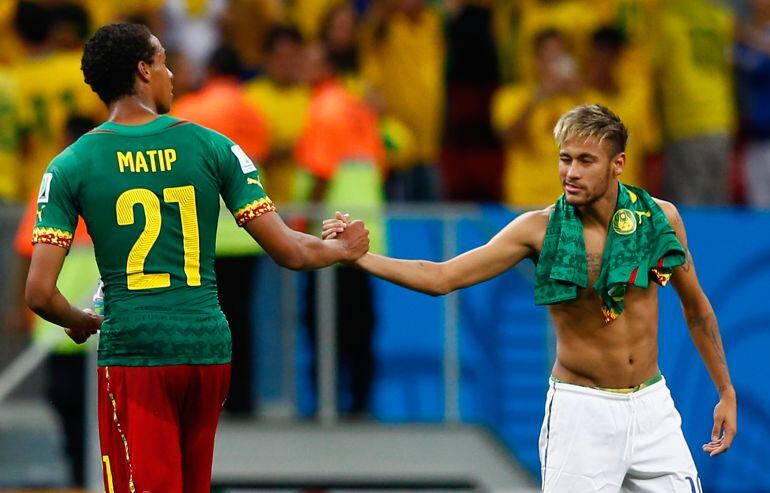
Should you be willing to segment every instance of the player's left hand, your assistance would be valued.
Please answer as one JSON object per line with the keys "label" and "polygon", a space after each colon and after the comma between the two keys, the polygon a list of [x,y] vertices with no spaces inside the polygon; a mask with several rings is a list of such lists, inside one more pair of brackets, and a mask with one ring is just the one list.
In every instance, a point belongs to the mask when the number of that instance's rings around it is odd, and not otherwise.
{"label": "player's left hand", "polygon": [[322,239],[326,240],[330,240],[335,238],[346,229],[350,221],[349,214],[343,214],[337,210],[334,219],[327,219],[323,221]]}
{"label": "player's left hand", "polygon": [[710,442],[702,446],[703,450],[713,456],[726,452],[730,447],[737,431],[737,403],[734,393],[730,396],[722,397],[714,410],[714,425],[712,431]]}
{"label": "player's left hand", "polygon": [[65,328],[65,333],[77,344],[82,344],[87,341],[89,337],[97,332],[101,327],[104,317],[95,313],[91,309],[86,309],[82,311],[84,315],[83,322],[76,327]]}

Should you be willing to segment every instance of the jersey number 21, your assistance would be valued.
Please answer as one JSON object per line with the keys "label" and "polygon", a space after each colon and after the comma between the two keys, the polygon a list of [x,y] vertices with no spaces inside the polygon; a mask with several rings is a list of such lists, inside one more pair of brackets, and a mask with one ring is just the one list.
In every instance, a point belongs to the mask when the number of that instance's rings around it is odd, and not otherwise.
{"label": "jersey number 21", "polygon": [[[127,286],[129,290],[138,290],[170,287],[170,273],[144,274],[145,260],[160,234],[162,219],[159,199],[153,192],[147,189],[138,188],[125,191],[119,197],[116,204],[117,221],[119,225],[134,225],[134,205],[139,204],[143,207],[146,219],[145,227],[131,249],[127,259]],[[190,185],[179,187],[167,188],[162,191],[165,203],[178,203],[182,226],[184,253],[184,269],[188,286],[201,286],[200,267],[200,250],[196,204],[194,187]]]}

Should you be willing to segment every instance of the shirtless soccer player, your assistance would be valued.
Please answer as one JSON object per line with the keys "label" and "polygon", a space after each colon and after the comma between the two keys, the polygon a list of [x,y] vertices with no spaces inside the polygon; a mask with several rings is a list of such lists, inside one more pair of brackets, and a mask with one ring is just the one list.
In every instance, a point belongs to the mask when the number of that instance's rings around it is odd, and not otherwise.
{"label": "shirtless soccer player", "polygon": [[[26,288],[27,304],[44,318],[63,327],[76,342],[82,342],[101,327],[98,356],[98,409],[100,440],[106,492],[209,493],[214,439],[219,414],[230,384],[231,334],[218,302],[214,266],[214,248],[221,196],[237,222],[281,265],[296,269],[310,269],[356,259],[368,249],[368,233],[360,222],[333,244],[292,230],[283,223],[262,188],[257,169],[245,153],[227,137],[193,123],[165,116],[172,99],[172,75],[165,63],[165,50],[144,25],[114,24],[100,28],[86,45],[81,63],[86,81],[109,108],[109,120],[80,138],[51,162],[40,187],[32,258]],[[105,319],[71,306],[55,286],[78,221],[82,215],[94,245],[96,259],[105,288]]]}
{"label": "shirtless soccer player", "polygon": [[[626,163],[627,130],[617,116],[601,105],[579,106],[561,117],[554,131],[560,149],[559,174],[565,192],[553,206],[520,215],[485,245],[442,263],[402,260],[367,254],[355,263],[359,268],[402,286],[437,296],[490,279],[528,258],[537,264],[536,303],[547,305],[557,334],[557,355],[550,380],[540,441],[540,453],[543,490],[547,492],[698,492],[700,487],[696,468],[681,431],[681,422],[657,363],[658,284],[665,284],[669,276],[679,297],[694,342],[719,393],[711,439],[702,449],[712,456],[727,451],[736,432],[736,395],[731,383],[715,315],[697,280],[681,217],[674,205],[651,197],[643,190],[622,185],[618,179]],[[324,237],[331,238],[345,230],[347,220],[340,215],[324,223]]]}

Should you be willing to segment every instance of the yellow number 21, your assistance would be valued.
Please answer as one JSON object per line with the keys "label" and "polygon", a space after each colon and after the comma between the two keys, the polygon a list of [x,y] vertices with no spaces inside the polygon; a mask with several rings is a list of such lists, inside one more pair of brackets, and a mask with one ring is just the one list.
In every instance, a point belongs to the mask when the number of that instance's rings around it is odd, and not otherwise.
{"label": "yellow number 21", "polygon": [[[161,231],[162,219],[159,199],[152,191],[145,189],[133,189],[120,194],[116,204],[117,221],[119,225],[134,225],[134,206],[138,204],[143,207],[145,215],[145,227],[128,254],[126,268],[128,290],[137,290],[170,287],[170,274],[166,273],[144,274],[145,262]],[[200,267],[200,247],[194,186],[184,186],[164,189],[164,202],[169,203],[178,203],[180,212],[183,237],[184,255],[184,268],[188,286],[201,286]]]}

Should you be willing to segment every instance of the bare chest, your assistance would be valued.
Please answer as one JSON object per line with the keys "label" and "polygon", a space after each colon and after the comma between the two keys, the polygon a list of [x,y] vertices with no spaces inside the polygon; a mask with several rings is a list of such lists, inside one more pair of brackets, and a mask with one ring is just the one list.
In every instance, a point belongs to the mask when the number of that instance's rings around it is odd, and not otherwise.
{"label": "bare chest", "polygon": [[586,253],[586,261],[588,277],[590,287],[597,279],[601,271],[604,249],[606,242],[606,234],[587,231],[584,234]]}

